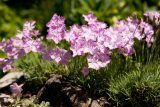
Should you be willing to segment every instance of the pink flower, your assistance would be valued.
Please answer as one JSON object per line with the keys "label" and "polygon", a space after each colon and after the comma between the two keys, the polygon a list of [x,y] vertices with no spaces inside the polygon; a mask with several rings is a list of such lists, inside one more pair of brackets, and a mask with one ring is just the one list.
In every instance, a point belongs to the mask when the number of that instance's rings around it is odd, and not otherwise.
{"label": "pink flower", "polygon": [[65,36],[65,40],[69,42],[74,42],[77,38],[78,40],[79,35],[80,37],[81,27],[79,25],[75,24],[71,26],[69,31],[67,31]]}
{"label": "pink flower", "polygon": [[87,58],[88,64],[88,68],[92,68],[93,69],[98,70],[103,67],[107,66],[110,62],[111,58],[110,60],[110,54],[108,50],[104,50],[106,51],[104,53],[100,52],[96,52],[95,54],[91,55],[90,54]]}
{"label": "pink flower", "polygon": [[84,76],[87,76],[89,73],[89,68],[85,67],[80,71],[82,72]]}
{"label": "pink flower", "polygon": [[153,27],[149,24],[145,22],[142,20],[141,21],[141,22],[139,26],[140,30],[141,28],[142,36],[143,34],[145,38],[148,46],[149,48],[151,45],[154,41],[153,35],[154,33]]}
{"label": "pink flower", "polygon": [[48,31],[47,39],[51,39],[52,40],[57,44],[62,40],[63,40],[65,36],[65,32],[66,30],[64,22],[66,20],[64,18],[59,16],[56,14],[54,14],[52,18],[47,24],[46,26],[49,28]]}
{"label": "pink flower", "polygon": [[148,17],[151,21],[153,21],[158,25],[160,22],[160,12],[156,11],[148,11],[144,13],[144,16]]}
{"label": "pink flower", "polygon": [[13,69],[14,68],[13,65],[13,59],[1,59],[0,64],[1,62],[0,67],[3,71],[4,72],[6,72]]}
{"label": "pink flower", "polygon": [[42,56],[42,59],[45,60],[51,61],[52,60],[51,56],[54,52],[53,49],[49,48],[47,48],[47,49],[41,52]]}
{"label": "pink flower", "polygon": [[30,31],[34,29],[35,27],[35,23],[37,22],[33,21],[28,21],[30,22],[25,22],[23,28],[25,30]]}
{"label": "pink flower", "polygon": [[55,60],[58,64],[66,64],[71,57],[72,57],[71,53],[70,53],[66,50],[58,48],[57,48],[55,49],[54,49],[50,56],[51,58]]}
{"label": "pink flower", "polygon": [[90,24],[94,23],[97,19],[93,14],[92,12],[89,12],[88,15],[83,15],[84,19],[84,20],[88,22],[88,24]]}
{"label": "pink flower", "polygon": [[10,85],[10,89],[13,95],[16,96],[21,96],[21,93],[23,89],[22,88],[23,84],[19,85],[16,83],[12,83],[14,84]]}
{"label": "pink flower", "polygon": [[72,58],[72,54],[68,51],[63,49],[58,48],[54,49],[48,48],[46,51],[42,52],[42,58],[45,60],[50,60],[48,61],[54,60],[59,64],[67,64],[68,61]]}

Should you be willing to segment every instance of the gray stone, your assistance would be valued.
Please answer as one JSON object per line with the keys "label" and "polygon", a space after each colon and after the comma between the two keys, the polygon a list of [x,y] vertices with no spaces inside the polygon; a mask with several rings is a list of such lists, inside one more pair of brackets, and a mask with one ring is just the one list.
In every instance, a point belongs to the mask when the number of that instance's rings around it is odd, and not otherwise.
{"label": "gray stone", "polygon": [[0,89],[4,88],[10,85],[15,82],[23,76],[24,76],[24,73],[22,72],[10,72],[4,76],[0,79]]}

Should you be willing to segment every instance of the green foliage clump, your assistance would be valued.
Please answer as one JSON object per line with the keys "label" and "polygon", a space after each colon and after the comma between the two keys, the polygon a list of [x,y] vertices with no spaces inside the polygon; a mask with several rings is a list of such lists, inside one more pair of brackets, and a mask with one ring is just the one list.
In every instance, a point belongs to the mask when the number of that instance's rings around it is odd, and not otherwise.
{"label": "green foliage clump", "polygon": [[24,57],[22,57],[22,58],[15,61],[15,63],[16,69],[25,73],[29,76],[28,81],[30,81],[30,83],[34,86],[38,86],[44,84],[45,81],[49,78],[51,74],[56,73],[66,75],[68,74],[66,69],[65,66],[66,65],[59,65],[57,64],[53,61],[48,61],[42,60],[42,58],[39,54],[35,53],[30,53]]}
{"label": "green foliage clump", "polygon": [[111,83],[110,81],[110,86],[108,90],[110,99],[114,101],[118,106],[125,107],[129,106],[130,107],[159,107],[160,105],[160,76],[159,67],[160,67],[158,62],[154,63],[151,63],[147,65],[143,66],[140,66],[140,68],[136,70],[134,70],[121,76],[121,77],[114,79]]}
{"label": "green foliage clump", "polygon": [[43,101],[39,104],[37,104],[34,102],[35,98],[35,96],[30,97],[32,98],[26,99],[20,99],[18,96],[15,101],[15,102],[9,105],[8,107],[51,107],[49,103],[50,102],[45,102]]}

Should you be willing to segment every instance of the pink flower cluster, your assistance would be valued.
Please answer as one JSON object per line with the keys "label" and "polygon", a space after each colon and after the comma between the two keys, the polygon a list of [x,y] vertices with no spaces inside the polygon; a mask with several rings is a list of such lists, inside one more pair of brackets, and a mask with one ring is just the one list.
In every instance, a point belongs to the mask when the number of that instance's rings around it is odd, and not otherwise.
{"label": "pink flower cluster", "polygon": [[[30,21],[32,22],[27,22],[24,24],[23,31],[18,33],[15,38],[11,38],[11,39],[5,41],[5,40],[2,41],[0,45],[0,49],[6,53],[7,54],[7,58],[3,58],[2,62],[3,62],[2,66],[1,66],[4,72],[5,72],[13,68],[13,60],[16,59],[17,59],[32,51],[33,52],[38,52],[40,47],[42,46],[41,40],[39,38],[37,39],[38,34],[39,36],[39,31],[35,29],[35,21]],[[6,62],[10,61],[9,62],[11,63],[4,63]]]}
{"label": "pink flower cluster", "polygon": [[151,25],[145,22],[141,19],[142,20],[133,19],[132,17],[128,17],[127,20],[123,20],[118,22],[118,23],[115,24],[115,26],[108,28],[107,33],[107,34],[111,39],[105,43],[105,44],[109,45],[110,49],[114,49],[116,48],[120,50],[124,55],[128,56],[133,54],[134,53],[134,49],[133,47],[134,43],[134,39],[143,40],[145,40],[147,42],[148,46],[151,46],[151,44],[154,40],[154,39],[153,35],[154,33],[153,29]]}
{"label": "pink flower cluster", "polygon": [[32,22],[27,22],[24,24],[23,31],[19,32],[16,36],[15,38],[12,38],[8,40],[3,40],[0,44],[0,50],[4,51],[7,55],[7,57],[5,58],[1,58],[0,61],[0,67],[2,68],[3,72],[5,72],[9,70],[13,69],[13,65],[14,59],[18,59],[18,58],[22,57],[31,52],[37,52],[41,54],[42,54],[43,59],[45,59],[49,60],[50,59],[48,58],[53,59],[58,63],[62,63],[61,64],[67,63],[67,59],[68,61],[71,57],[71,54],[66,50],[58,48],[54,49],[50,49],[44,46],[44,45],[41,38],[39,36],[38,38],[39,32],[36,28],[35,30],[35,21],[30,21]]}
{"label": "pink flower cluster", "polygon": [[52,40],[56,43],[58,43],[62,40],[65,40],[69,42],[71,46],[70,45],[70,49],[73,53],[73,57],[78,55],[81,56],[87,55],[88,67],[89,68],[95,69],[97,70],[101,68],[106,66],[110,61],[110,56],[113,49],[119,49],[121,53],[122,53],[127,56],[133,54],[134,52],[133,43],[134,45],[134,39],[136,38],[139,40],[145,40],[147,43],[149,47],[154,40],[153,36],[154,32],[152,26],[142,20],[140,20],[134,19],[130,17],[126,20],[123,20],[119,22],[114,26],[108,27],[105,23],[98,21],[96,17],[94,16],[92,12],[91,12],[87,15],[83,15],[84,19],[87,23],[87,24],[80,26],[76,24],[72,25],[69,30],[66,30],[64,18],[56,15],[56,14],[52,17],[51,21],[47,24],[47,27],[49,27],[48,34],[47,38]]}
{"label": "pink flower cluster", "polygon": [[[147,42],[148,46],[152,46],[151,45],[154,40],[154,36],[153,38],[154,31],[151,25],[147,23],[142,19],[141,20],[135,19],[131,17],[127,18],[127,20],[122,20],[117,23],[113,26],[107,27],[107,25],[103,22],[98,21],[96,17],[90,11],[88,15],[83,15],[84,19],[87,23],[81,26],[76,24],[72,25],[70,29],[66,29],[65,22],[65,18],[61,17],[56,14],[54,14],[51,20],[47,23],[48,31],[47,39],[51,40],[57,44],[63,40],[69,41],[70,45],[70,49],[68,50],[58,48],[54,49],[50,48],[44,46],[41,39],[37,37],[39,36],[39,31],[35,29],[35,21],[25,23],[24,26],[23,31],[17,34],[16,37],[7,41],[3,41],[0,45],[0,49],[7,53],[8,59],[1,59],[0,62],[3,62],[0,65],[4,65],[8,66],[7,61],[21,57],[30,52],[38,52],[42,54],[42,58],[46,60],[54,60],[60,64],[66,64],[71,57],[80,56],[86,56],[88,64],[81,70],[87,75],[89,68],[93,69],[98,70],[103,67],[107,66],[107,65],[111,60],[111,55],[113,50],[118,49],[123,55],[128,56],[134,54],[134,49],[133,47],[134,43],[134,39],[142,40]],[[1,66],[5,72],[13,67],[7,67]]]}
{"label": "pink flower cluster", "polygon": [[157,25],[160,25],[160,12],[156,11],[149,11],[143,14],[145,15],[143,16],[147,17]]}

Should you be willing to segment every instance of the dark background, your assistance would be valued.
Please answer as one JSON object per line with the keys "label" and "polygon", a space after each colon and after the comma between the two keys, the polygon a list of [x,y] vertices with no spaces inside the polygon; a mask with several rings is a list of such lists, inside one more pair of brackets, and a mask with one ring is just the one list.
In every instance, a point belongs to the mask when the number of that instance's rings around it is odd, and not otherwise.
{"label": "dark background", "polygon": [[82,17],[82,14],[86,14],[90,11],[93,11],[100,21],[104,21],[105,22],[109,25],[113,24],[119,20],[131,15],[142,15],[144,11],[151,10],[160,10],[160,1],[158,0],[0,0],[0,38],[7,38],[11,37],[15,35],[17,30],[22,28],[24,22],[30,20],[36,20],[37,22],[37,26],[40,30],[42,33],[42,35],[46,35],[46,24],[51,18],[54,13],[56,13],[65,17],[67,26],[69,26],[75,23],[81,24],[85,22],[84,21]]}

